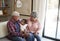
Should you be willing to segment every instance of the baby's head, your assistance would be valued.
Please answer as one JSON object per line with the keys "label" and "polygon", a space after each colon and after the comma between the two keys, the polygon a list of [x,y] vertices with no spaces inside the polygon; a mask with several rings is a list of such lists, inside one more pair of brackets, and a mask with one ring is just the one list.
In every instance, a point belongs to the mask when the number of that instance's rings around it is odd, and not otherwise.
{"label": "baby's head", "polygon": [[27,20],[26,19],[22,19],[21,22],[22,25],[27,24]]}

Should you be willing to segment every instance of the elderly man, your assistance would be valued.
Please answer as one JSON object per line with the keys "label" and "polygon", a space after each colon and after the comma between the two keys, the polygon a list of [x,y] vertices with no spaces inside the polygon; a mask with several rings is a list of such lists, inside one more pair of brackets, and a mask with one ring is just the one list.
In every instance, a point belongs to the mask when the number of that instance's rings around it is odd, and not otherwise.
{"label": "elderly man", "polygon": [[14,11],[12,15],[12,17],[7,24],[8,31],[9,33],[8,38],[13,41],[25,41],[25,39],[21,37],[20,29],[20,25],[19,14],[17,11]]}

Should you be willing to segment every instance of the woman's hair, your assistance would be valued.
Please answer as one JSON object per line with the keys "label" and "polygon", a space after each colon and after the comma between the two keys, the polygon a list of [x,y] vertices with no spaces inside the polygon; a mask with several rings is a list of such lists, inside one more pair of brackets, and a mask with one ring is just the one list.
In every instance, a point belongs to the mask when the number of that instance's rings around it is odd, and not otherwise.
{"label": "woman's hair", "polygon": [[32,12],[31,15],[32,17],[36,18],[37,17],[37,13],[36,12]]}
{"label": "woman's hair", "polygon": [[26,19],[22,19],[21,22],[25,21],[23,22],[26,24],[27,24],[27,20]]}

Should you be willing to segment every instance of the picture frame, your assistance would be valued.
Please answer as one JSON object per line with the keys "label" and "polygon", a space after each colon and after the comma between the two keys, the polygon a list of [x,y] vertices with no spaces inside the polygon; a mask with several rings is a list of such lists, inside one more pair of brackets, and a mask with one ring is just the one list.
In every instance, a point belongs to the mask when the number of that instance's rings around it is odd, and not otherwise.
{"label": "picture frame", "polygon": [[30,15],[33,10],[33,0],[20,0],[22,4],[22,7],[18,8],[17,9],[16,4],[17,0],[14,1],[14,7],[15,5],[14,10],[15,11],[17,11],[21,13],[19,14],[26,15]]}

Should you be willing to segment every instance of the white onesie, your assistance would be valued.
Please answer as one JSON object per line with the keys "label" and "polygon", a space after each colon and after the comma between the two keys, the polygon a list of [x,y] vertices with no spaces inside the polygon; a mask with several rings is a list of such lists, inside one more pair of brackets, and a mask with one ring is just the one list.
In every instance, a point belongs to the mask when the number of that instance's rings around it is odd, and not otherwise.
{"label": "white onesie", "polygon": [[27,24],[24,25],[20,24],[21,31],[22,31],[26,30]]}

